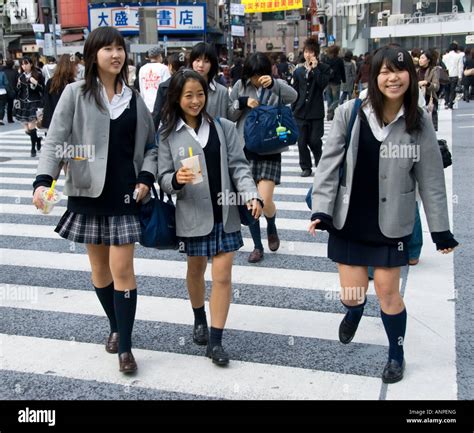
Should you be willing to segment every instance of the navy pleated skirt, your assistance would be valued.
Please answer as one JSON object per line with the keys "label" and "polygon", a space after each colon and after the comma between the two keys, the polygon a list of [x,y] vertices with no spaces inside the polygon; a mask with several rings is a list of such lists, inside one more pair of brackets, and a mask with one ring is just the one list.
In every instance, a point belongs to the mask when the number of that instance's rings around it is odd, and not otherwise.
{"label": "navy pleated skirt", "polygon": [[398,267],[407,265],[409,260],[408,253],[408,243],[402,240],[397,244],[376,245],[348,239],[331,233],[328,240],[328,257],[332,260],[337,263],[348,265],[357,266],[390,267]]}

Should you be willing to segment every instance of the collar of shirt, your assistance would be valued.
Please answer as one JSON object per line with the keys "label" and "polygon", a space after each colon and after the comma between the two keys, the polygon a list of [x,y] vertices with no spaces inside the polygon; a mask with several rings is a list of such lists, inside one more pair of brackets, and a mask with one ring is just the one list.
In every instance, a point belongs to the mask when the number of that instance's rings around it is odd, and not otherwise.
{"label": "collar of shirt", "polygon": [[198,130],[197,135],[194,129],[187,124],[186,125],[185,121],[180,117],[177,123],[176,130],[177,131],[184,127],[195,140],[200,144],[202,148],[205,148],[209,139],[210,130],[210,126],[209,121],[202,120]]}
{"label": "collar of shirt", "polygon": [[105,105],[109,112],[111,120],[114,120],[120,116],[129,106],[133,93],[133,92],[122,80],[122,89],[120,93],[114,95],[111,102],[109,101],[105,87],[100,82],[102,98]]}
{"label": "collar of shirt", "polygon": [[216,81],[213,79],[209,84],[209,89],[214,92],[214,90],[215,92],[217,88],[216,84]]}
{"label": "collar of shirt", "polygon": [[364,105],[362,109],[366,116],[370,127],[375,138],[379,141],[384,141],[389,134],[394,124],[398,119],[404,115],[404,106],[401,107],[394,120],[389,124],[380,126],[372,106],[369,101],[368,103]]}

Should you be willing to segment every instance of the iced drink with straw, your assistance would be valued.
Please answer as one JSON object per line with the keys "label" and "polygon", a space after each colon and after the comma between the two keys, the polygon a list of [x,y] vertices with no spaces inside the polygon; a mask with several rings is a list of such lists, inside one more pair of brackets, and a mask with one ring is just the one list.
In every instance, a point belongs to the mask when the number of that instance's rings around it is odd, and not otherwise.
{"label": "iced drink with straw", "polygon": [[61,200],[61,193],[55,190],[56,180],[54,180],[49,190],[44,190],[42,194],[43,208],[41,211],[44,214],[49,214],[57,203]]}
{"label": "iced drink with straw", "polygon": [[199,160],[199,155],[197,155],[193,156],[192,148],[190,146],[189,148],[189,157],[182,160],[181,161],[181,165],[182,163],[183,167],[191,169],[191,170],[195,176],[194,181],[193,179],[192,184],[197,184],[202,182],[203,178]]}

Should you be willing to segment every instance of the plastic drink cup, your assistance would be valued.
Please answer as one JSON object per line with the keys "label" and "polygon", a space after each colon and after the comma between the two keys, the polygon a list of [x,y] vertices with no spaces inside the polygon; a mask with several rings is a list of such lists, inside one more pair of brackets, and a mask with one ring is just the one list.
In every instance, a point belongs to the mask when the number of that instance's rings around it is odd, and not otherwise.
{"label": "plastic drink cup", "polygon": [[191,156],[182,160],[181,161],[181,165],[182,163],[183,167],[191,169],[194,175],[195,175],[195,179],[192,182],[192,184],[197,184],[202,182],[203,178],[199,160],[199,155],[194,155],[196,156]]}
{"label": "plastic drink cup", "polygon": [[53,190],[51,194],[49,190],[50,189],[47,189],[42,192],[43,209],[40,210],[44,214],[49,214],[57,203],[61,200],[61,193],[55,190]]}

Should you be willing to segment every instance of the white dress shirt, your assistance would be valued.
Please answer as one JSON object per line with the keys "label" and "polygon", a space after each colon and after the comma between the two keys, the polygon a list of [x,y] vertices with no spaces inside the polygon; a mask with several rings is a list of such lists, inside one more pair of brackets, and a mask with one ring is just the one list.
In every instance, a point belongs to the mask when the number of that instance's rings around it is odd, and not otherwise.
{"label": "white dress shirt", "polygon": [[104,104],[108,110],[110,115],[111,120],[115,120],[124,112],[126,108],[129,108],[131,99],[134,92],[122,82],[122,89],[120,93],[114,95],[110,102],[105,88],[101,83],[101,91],[102,97]]}
{"label": "white dress shirt", "polygon": [[192,137],[200,144],[203,149],[205,148],[207,144],[209,139],[210,129],[209,121],[208,121],[203,118],[197,134],[194,129],[187,124],[185,122],[181,117],[177,122],[176,131],[177,131],[184,127],[185,127]]}

